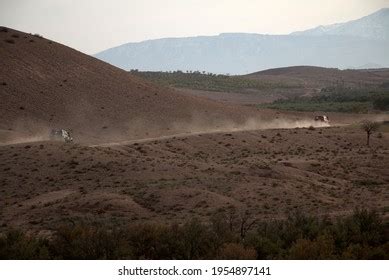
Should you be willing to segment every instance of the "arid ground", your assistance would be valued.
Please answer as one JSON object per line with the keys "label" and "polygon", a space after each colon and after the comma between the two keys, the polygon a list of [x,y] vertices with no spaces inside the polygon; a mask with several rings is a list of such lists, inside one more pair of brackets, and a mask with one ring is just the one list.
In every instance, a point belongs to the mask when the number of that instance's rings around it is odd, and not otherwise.
{"label": "arid ground", "polygon": [[388,217],[389,209],[389,135],[387,126],[381,137],[373,136],[371,147],[365,145],[365,134],[356,126],[342,127],[259,130],[224,133],[213,133],[174,137],[158,140],[142,140],[129,143],[98,146],[45,142],[25,143],[0,147],[1,195],[1,217],[3,229],[9,227],[39,230],[47,230],[63,223],[86,221],[123,224],[133,221],[151,221],[182,222],[194,216],[204,219],[224,209],[232,208],[248,210],[257,219],[283,218],[288,212],[298,209],[314,215],[347,215],[356,207],[374,208]]}
{"label": "arid ground", "polygon": [[[360,129],[359,122],[364,119],[388,121],[388,114],[330,114],[330,125],[314,121],[314,116],[324,112],[287,112],[243,106],[242,95],[222,93],[230,99],[227,104],[218,98],[207,99],[207,93],[184,91],[157,85],[59,44],[40,37],[2,27],[0,34],[1,67],[0,138],[0,232],[13,228],[47,233],[63,224],[74,224],[78,222],[124,225],[135,222],[182,223],[195,216],[206,222],[213,214],[230,209],[244,211],[257,220],[283,219],[291,212],[297,210],[314,215],[339,216],[349,214],[356,207],[375,209],[389,219],[389,129],[387,124],[380,127],[380,131],[372,135],[370,147],[366,146],[366,133]],[[74,143],[47,141],[50,128],[64,128],[73,130]]]}

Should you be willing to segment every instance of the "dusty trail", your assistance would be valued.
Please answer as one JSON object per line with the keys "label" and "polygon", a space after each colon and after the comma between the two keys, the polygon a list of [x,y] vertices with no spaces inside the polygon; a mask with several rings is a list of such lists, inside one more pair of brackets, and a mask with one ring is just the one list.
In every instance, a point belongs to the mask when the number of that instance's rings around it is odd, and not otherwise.
{"label": "dusty trail", "polygon": [[[108,137],[100,139],[101,143],[97,141],[82,141],[78,134],[75,134],[75,143],[90,147],[111,147],[129,145],[136,143],[141,143],[187,137],[195,136],[203,134],[217,134],[235,132],[254,131],[263,130],[284,129],[307,128],[311,126],[316,128],[325,127],[343,127],[358,124],[361,120],[366,119],[379,122],[389,121],[389,116],[381,114],[362,115],[344,114],[331,116],[332,121],[329,124],[315,121],[305,118],[300,112],[301,116],[286,118],[276,118],[266,121],[254,119],[249,119],[243,124],[238,124],[229,122],[223,123],[217,127],[210,127],[198,125],[194,125],[193,123],[181,124],[179,131],[185,131],[183,132],[153,137],[137,138],[128,136],[126,140],[118,141],[116,137]],[[19,144],[31,143],[49,140],[48,133],[39,132],[38,134],[26,135],[18,135],[16,132],[14,136],[2,139],[0,136],[0,146]],[[0,130],[0,135],[9,135]]]}
{"label": "dusty trail", "polygon": [[89,147],[110,147],[123,145],[127,145],[136,143],[140,143],[163,140],[184,137],[201,135],[206,134],[212,134],[225,133],[236,132],[255,131],[259,130],[280,129],[284,129],[307,128],[311,126],[318,128],[321,127],[332,127],[341,126],[341,124],[337,124],[331,125],[327,123],[322,122],[318,122],[310,120],[297,120],[275,119],[270,121],[264,122],[260,122],[250,119],[243,125],[233,125],[229,124],[225,125],[220,128],[202,130],[190,132],[186,132],[155,137],[147,138],[136,139],[130,140],[89,145]]}
{"label": "dusty trail", "polygon": [[[206,131],[192,132],[182,133],[163,136],[139,139],[129,140],[127,141],[111,142],[100,144],[89,145],[89,147],[111,147],[118,146],[129,145],[137,143],[145,143],[155,141],[165,140],[179,138],[202,135],[213,134],[218,134],[234,132],[245,132],[262,130],[277,129],[288,129],[303,128],[301,127],[291,127],[293,128],[287,127],[284,128],[280,127],[274,128],[266,128],[260,129],[256,128],[252,129],[240,129],[218,130]],[[316,127],[336,127],[331,125],[326,126],[321,125]]]}
{"label": "dusty trail", "polygon": [[[209,130],[190,132],[186,132],[167,135],[160,136],[156,137],[140,138],[122,141],[116,141],[96,144],[88,145],[86,146],[93,147],[111,147],[115,146],[128,145],[136,143],[143,143],[147,142],[165,140],[177,138],[187,137],[208,134],[228,133],[233,132],[255,131],[259,130],[280,129],[291,129],[308,127],[310,126],[291,126],[293,127],[285,126],[280,126],[268,127],[266,126],[262,128],[258,127],[246,128],[247,127],[240,128],[236,127],[236,128],[219,129]],[[18,137],[18,139],[8,141],[1,143],[0,141],[0,146],[6,146],[10,145],[31,143],[45,141],[49,141],[50,138],[40,135],[38,136]],[[318,127],[330,127],[343,126],[347,124],[328,125],[320,123],[311,126]]]}
{"label": "dusty trail", "polygon": [[211,131],[213,132],[207,131],[209,132],[192,132],[175,134],[157,137],[146,138],[140,139],[136,139],[124,141],[115,142],[111,142],[100,144],[89,145],[89,147],[111,147],[116,146],[129,145],[137,143],[144,143],[153,141],[157,141],[170,139],[183,137],[200,135],[204,134],[221,133],[226,132],[224,131]]}

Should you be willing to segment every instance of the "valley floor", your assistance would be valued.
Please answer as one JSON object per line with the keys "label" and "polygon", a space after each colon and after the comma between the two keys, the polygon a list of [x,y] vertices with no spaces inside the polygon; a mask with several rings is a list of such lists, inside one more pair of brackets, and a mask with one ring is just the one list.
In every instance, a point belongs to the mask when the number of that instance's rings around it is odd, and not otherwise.
{"label": "valley floor", "polygon": [[148,221],[184,223],[188,218],[197,217],[204,221],[220,211],[243,211],[260,220],[285,218],[289,212],[298,210],[308,214],[337,216],[351,213],[356,206],[378,210],[385,218],[389,218],[389,132],[372,135],[370,148],[366,146],[366,135],[356,125],[343,127],[257,130],[225,133],[211,133],[135,142],[108,146],[88,146],[51,142],[39,142],[0,146],[0,210],[1,230],[16,228],[38,231],[46,231],[64,224],[81,222],[92,223],[125,224]]}

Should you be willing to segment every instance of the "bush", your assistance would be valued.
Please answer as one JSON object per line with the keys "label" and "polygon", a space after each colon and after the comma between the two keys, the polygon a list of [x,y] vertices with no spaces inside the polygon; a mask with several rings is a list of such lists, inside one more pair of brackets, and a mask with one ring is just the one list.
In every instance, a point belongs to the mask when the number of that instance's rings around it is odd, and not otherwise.
{"label": "bush", "polygon": [[234,243],[225,243],[221,248],[218,257],[218,259],[227,260],[253,260],[257,258],[256,252],[254,248],[245,248],[242,244]]}
{"label": "bush", "polygon": [[281,247],[279,242],[270,238],[266,237],[263,233],[252,233],[246,238],[245,243],[252,247],[256,250],[256,254],[258,259],[273,259],[280,258],[283,254],[283,250]]}
{"label": "bush", "polygon": [[334,242],[331,235],[321,235],[312,241],[308,239],[299,239],[291,246],[288,257],[291,259],[304,260],[334,259]]}
{"label": "bush", "polygon": [[15,44],[15,40],[11,39],[5,39],[5,42],[12,44]]}
{"label": "bush", "polygon": [[19,231],[11,230],[1,237],[0,238],[0,259],[19,259],[23,260],[40,259],[49,259],[49,242],[47,239],[43,239],[29,236]]}
{"label": "bush", "polygon": [[389,111],[389,96],[381,96],[383,97],[379,97],[374,100],[373,103],[374,108],[378,110]]}
{"label": "bush", "polygon": [[66,259],[113,259],[132,258],[132,251],[124,241],[124,239],[120,232],[116,230],[100,228],[92,226],[84,226],[81,225],[73,227],[61,227],[57,232],[50,244],[50,253],[53,258]]}

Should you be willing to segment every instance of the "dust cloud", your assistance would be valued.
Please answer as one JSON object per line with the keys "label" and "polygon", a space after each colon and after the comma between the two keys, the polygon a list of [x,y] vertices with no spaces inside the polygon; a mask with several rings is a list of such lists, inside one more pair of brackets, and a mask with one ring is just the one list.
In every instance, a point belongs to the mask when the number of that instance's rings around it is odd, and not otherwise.
{"label": "dust cloud", "polygon": [[0,129],[0,145],[8,145],[26,143],[32,142],[45,141],[49,140],[49,136],[50,128],[46,125],[37,121],[21,119],[14,122],[12,126],[8,130]]}
{"label": "dust cloud", "polygon": [[224,132],[243,131],[250,130],[273,129],[291,129],[296,128],[321,127],[327,127],[331,126],[328,123],[306,119],[298,119],[296,120],[283,118],[273,119],[266,119],[250,118],[243,122],[239,122],[227,120],[214,119],[210,121],[204,119],[200,117],[194,117],[191,122],[177,122],[173,124],[173,130],[178,131],[184,131],[188,133],[213,132]]}

